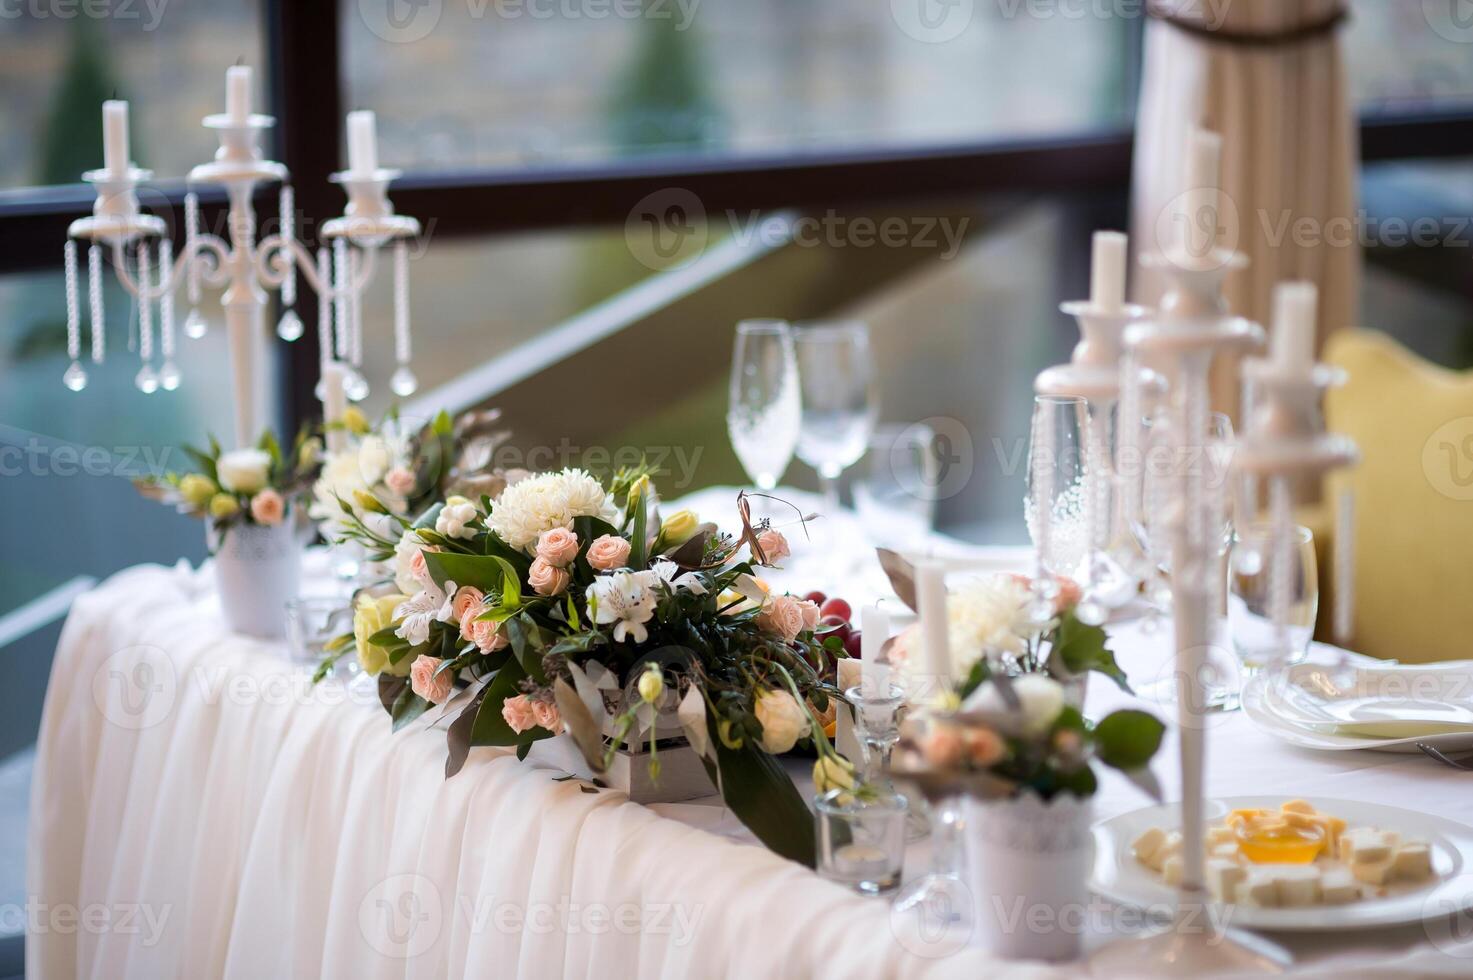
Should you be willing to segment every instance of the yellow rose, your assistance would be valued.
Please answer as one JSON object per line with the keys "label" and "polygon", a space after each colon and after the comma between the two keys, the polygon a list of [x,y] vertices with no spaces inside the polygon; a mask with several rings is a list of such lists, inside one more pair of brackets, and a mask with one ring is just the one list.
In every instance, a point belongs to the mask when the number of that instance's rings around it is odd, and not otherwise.
{"label": "yellow rose", "polygon": [[178,489],[185,502],[195,509],[203,509],[208,505],[211,499],[218,491],[217,485],[208,477],[201,474],[188,474],[181,479]]}
{"label": "yellow rose", "polygon": [[370,425],[364,413],[358,408],[351,406],[345,409],[340,419],[343,426],[350,432],[360,435],[370,432]]}
{"label": "yellow rose", "polygon": [[659,534],[660,547],[677,547],[689,540],[694,533],[699,523],[697,515],[692,510],[684,509],[671,515],[662,522]]}
{"label": "yellow rose", "polygon": [[855,788],[854,765],[842,756],[832,755],[820,757],[815,763],[812,778],[817,794],[822,795],[835,789],[847,791]]}
{"label": "yellow rose", "polygon": [[411,665],[409,656],[404,657],[397,666],[390,664],[387,650],[368,642],[374,634],[394,623],[393,612],[407,597],[397,594],[375,597],[364,594],[360,596],[354,608],[353,631],[359,661],[364,671],[371,676],[384,671],[396,676],[407,676]]}
{"label": "yellow rose", "polygon": [[361,511],[372,513],[387,513],[387,510],[374,494],[362,489],[353,489],[353,502]]}
{"label": "yellow rose", "polygon": [[227,519],[237,514],[240,508],[238,502],[234,496],[226,493],[216,493],[209,499],[209,515],[217,520]]}
{"label": "yellow rose", "polygon": [[639,694],[643,701],[650,704],[655,703],[660,697],[664,689],[662,672],[658,665],[650,664],[640,677],[637,686]]}

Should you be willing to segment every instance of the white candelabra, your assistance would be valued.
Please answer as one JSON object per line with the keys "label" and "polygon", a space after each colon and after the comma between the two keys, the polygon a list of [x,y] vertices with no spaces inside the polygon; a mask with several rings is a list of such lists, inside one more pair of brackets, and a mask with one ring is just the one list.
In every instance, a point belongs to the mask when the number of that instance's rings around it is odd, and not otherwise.
{"label": "white candelabra", "polygon": [[[119,282],[138,302],[137,352],[141,365],[134,382],[143,393],[177,389],[182,376],[176,359],[174,295],[182,283],[190,305],[183,332],[195,339],[208,329],[199,309],[202,285],[221,287],[232,367],[236,445],[251,445],[258,433],[255,371],[264,337],[267,288],[279,289],[285,311],[275,330],[281,339],[294,342],[304,331],[295,309],[299,271],[317,294],[322,385],[318,389],[329,421],[340,415],[347,399],[363,399],[369,391],[361,372],[363,349],[361,304],[364,290],[373,279],[379,250],[393,247],[395,371],[390,386],[401,397],[414,392],[408,307],[408,241],[421,231],[416,219],[395,214],[385,191],[399,172],[378,167],[374,114],[363,110],[347,114],[349,168],[329,178],[345,187],[348,200],[343,216],[324,222],[319,237],[326,243],[314,254],[296,238],[293,194],[284,165],[264,158],[259,144],[262,131],[274,125],[273,117],[251,112],[252,69],[242,65],[227,70],[226,112],[205,117],[202,125],[217,132],[220,145],[214,160],[191,169],[189,184],[219,184],[227,191],[229,240],[200,231],[198,197],[191,191],[185,198],[185,242],[176,258],[162,218],[141,212],[135,188],[153,175],[132,165],[129,152],[128,103],[111,99],[103,104],[104,166],[82,176],[98,190],[92,216],[71,223],[65,248],[69,366],[62,380],[75,392],[86,386],[78,295],[78,241],[88,241],[87,258],[91,361],[103,364],[106,342],[102,278],[103,253],[108,250]],[[253,192],[258,183],[280,182],[280,231],[257,242]],[[158,312],[158,367],[155,360],[155,304]]]}

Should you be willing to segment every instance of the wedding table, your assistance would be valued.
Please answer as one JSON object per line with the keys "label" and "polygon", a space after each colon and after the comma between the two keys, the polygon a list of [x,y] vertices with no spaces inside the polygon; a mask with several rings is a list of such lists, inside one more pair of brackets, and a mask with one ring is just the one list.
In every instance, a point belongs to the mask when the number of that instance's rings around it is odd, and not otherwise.
{"label": "wedding table", "polygon": [[[56,653],[39,741],[31,806],[27,970],[30,977],[497,976],[965,977],[1079,975],[1081,967],[997,962],[977,948],[921,941],[893,925],[888,901],[860,897],[760,848],[718,800],[645,807],[496,749],[475,749],[461,774],[444,779],[445,737],[422,720],[395,734],[369,686],[330,681],[316,688],[270,644],[227,633],[208,571],[181,566],[126,569],[75,602]],[[1393,803],[1473,823],[1473,778],[1416,756],[1369,753],[1311,753],[1277,742],[1238,713],[1213,717],[1209,745],[1209,793],[1309,795]],[[1453,949],[1414,928],[1295,938],[1286,943],[1304,969],[1346,977],[1403,973],[1467,976],[1473,944]],[[1165,636],[1127,623],[1114,630],[1114,646],[1131,678],[1148,682],[1167,663]],[[1137,789],[1108,773],[1095,807],[1104,817],[1145,804]],[[1090,918],[1090,948],[1137,923],[1102,904]],[[1019,552],[971,549],[938,540],[936,549],[961,562],[1007,566]],[[1088,694],[1091,714],[1131,699],[1095,678]],[[1155,767],[1170,799],[1176,790],[1175,744],[1169,740]],[[847,599],[871,599],[877,577],[855,568]],[[908,876],[925,871],[925,845],[908,854]],[[327,582],[323,555],[308,562],[319,588]],[[709,513],[723,497],[707,490],[695,504]],[[831,533],[854,530],[845,514],[832,520]],[[798,539],[791,575],[805,567]]]}

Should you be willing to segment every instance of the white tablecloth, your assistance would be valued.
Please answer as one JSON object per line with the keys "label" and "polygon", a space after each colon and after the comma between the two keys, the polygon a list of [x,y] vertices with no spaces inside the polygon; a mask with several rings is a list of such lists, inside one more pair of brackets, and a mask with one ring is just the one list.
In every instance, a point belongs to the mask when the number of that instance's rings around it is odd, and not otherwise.
{"label": "white tablecloth", "polygon": [[[144,565],[117,575],[77,601],[61,637],[45,708],[32,792],[27,970],[32,977],[716,976],[761,977],[986,976],[1000,968],[975,948],[948,955],[896,939],[887,902],[856,897],[751,843],[737,823],[718,805],[637,806],[613,791],[592,792],[497,749],[476,749],[458,777],[443,779],[444,733],[417,725],[394,735],[376,702],[334,682],[314,690],[274,646],[227,634],[206,573]],[[1225,716],[1210,736],[1210,791],[1216,795],[1279,793],[1349,798],[1424,808],[1473,824],[1473,779],[1416,757],[1368,753],[1316,754],[1292,749],[1259,732],[1241,715]],[[1413,969],[1464,977],[1471,961],[1450,959],[1416,928],[1294,942],[1300,960],[1343,977]],[[1150,679],[1164,655],[1159,640],[1126,630],[1116,644],[1134,678]],[[1102,817],[1145,802],[1123,781],[1108,777],[1096,804]],[[1095,682],[1090,707],[1102,709],[1126,697]],[[1170,797],[1176,784],[1173,743],[1158,768]],[[1009,963],[1009,977],[1072,972]]]}

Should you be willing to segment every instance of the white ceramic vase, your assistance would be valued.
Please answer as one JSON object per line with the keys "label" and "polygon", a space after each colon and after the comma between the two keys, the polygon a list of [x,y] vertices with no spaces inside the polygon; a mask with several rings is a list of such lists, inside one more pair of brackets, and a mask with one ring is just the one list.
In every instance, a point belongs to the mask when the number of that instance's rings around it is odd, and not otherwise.
{"label": "white ceramic vase", "polygon": [[1092,801],[1064,794],[1047,803],[1030,792],[1019,798],[1003,801],[967,800],[965,810],[968,885],[973,894],[978,941],[994,955],[1010,959],[1031,959],[1055,962],[1077,959],[1089,917],[1088,879],[1093,862]]}
{"label": "white ceramic vase", "polygon": [[285,635],[285,604],[299,595],[301,561],[304,541],[289,513],[281,523],[270,526],[238,522],[221,529],[210,523],[207,527],[207,538],[212,550],[215,579],[224,616],[232,631],[260,638],[277,639]]}

